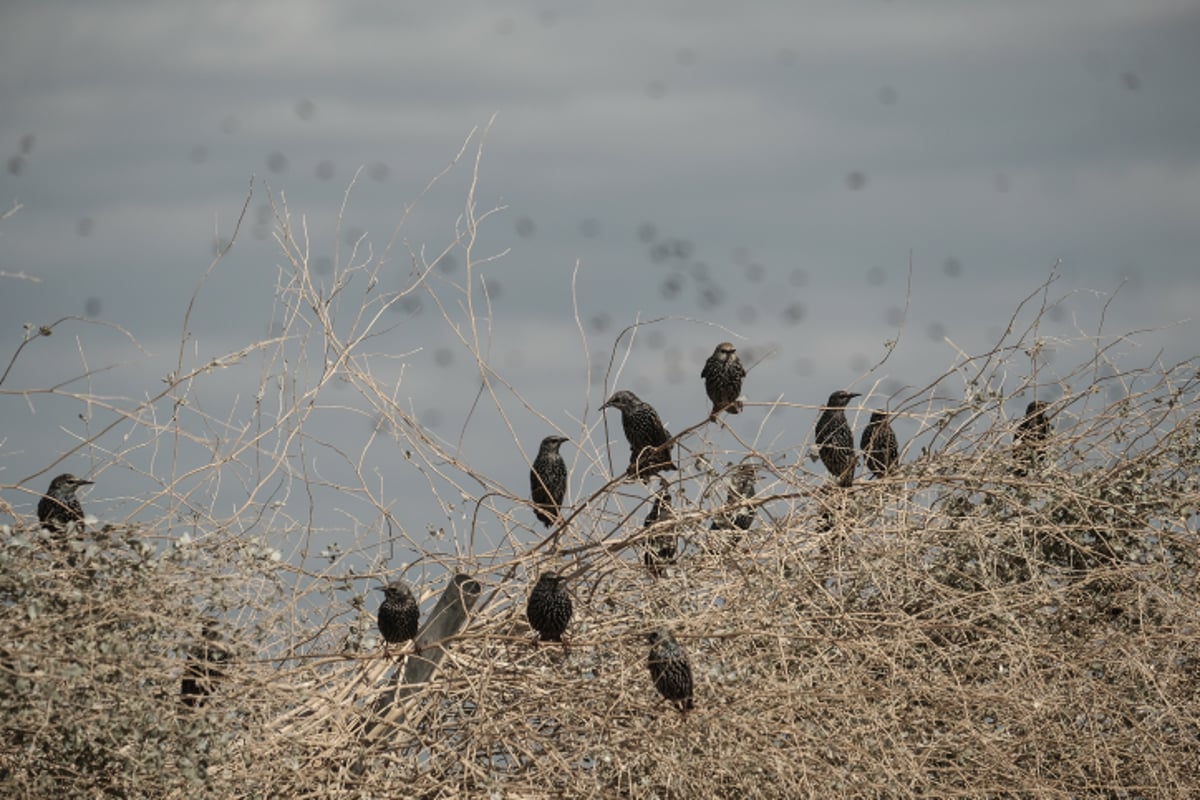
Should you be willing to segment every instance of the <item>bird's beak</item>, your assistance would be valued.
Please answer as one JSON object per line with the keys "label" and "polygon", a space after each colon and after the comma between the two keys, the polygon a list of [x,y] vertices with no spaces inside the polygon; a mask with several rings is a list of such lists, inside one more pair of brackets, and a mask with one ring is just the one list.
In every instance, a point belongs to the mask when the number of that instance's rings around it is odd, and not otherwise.
{"label": "bird's beak", "polygon": [[82,479],[77,479],[76,483],[79,485],[93,485],[94,481]]}
{"label": "bird's beak", "polygon": [[861,396],[861,393],[848,393],[848,397],[857,397]]}

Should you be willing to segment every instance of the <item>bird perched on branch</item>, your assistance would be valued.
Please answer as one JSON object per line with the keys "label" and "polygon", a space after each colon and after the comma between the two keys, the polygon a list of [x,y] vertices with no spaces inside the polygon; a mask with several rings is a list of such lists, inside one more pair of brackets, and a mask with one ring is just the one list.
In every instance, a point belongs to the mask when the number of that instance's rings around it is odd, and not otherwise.
{"label": "bird perched on branch", "polygon": [[569,440],[565,437],[557,435],[546,436],[541,442],[538,454],[533,462],[530,472],[531,499],[534,504],[534,512],[538,519],[548,528],[559,520],[560,510],[566,491],[568,479],[567,467],[559,451],[561,445]]}
{"label": "bird perched on branch", "polygon": [[418,631],[420,611],[419,606],[412,592],[404,581],[396,580],[384,586],[377,588],[385,593],[385,598],[378,610],[377,624],[380,632],[387,644],[397,644],[414,639]]}
{"label": "bird perched on branch", "polygon": [[181,683],[181,701],[188,706],[197,707],[203,705],[207,696],[212,692],[215,682],[225,677],[224,671],[216,666],[230,660],[230,652],[219,644],[221,637],[214,621],[206,620],[203,625],[201,640],[188,649],[187,665]]}
{"label": "bird perched on branch", "polygon": [[52,480],[46,494],[39,500],[37,511],[39,520],[42,525],[53,530],[65,529],[75,522],[82,522],[85,516],[76,493],[79,487],[94,484],[89,480],[78,478],[68,472],[59,475]]}
{"label": "bird perched on branch", "polygon": [[[648,537],[643,555],[644,563],[650,572],[656,576],[661,575],[665,565],[674,563],[677,552],[677,538],[673,530],[654,534]],[[672,518],[674,514],[671,504],[671,495],[667,492],[665,484],[656,495],[651,510],[644,519],[643,525],[646,529],[655,524]]]}
{"label": "bird perched on branch", "polygon": [[664,446],[672,438],[654,408],[629,391],[623,389],[613,394],[600,408],[616,408],[621,412],[623,429],[631,449],[630,462],[626,475],[644,480],[659,472],[676,470],[668,448]]}
{"label": "bird perched on branch", "polygon": [[877,478],[882,478],[897,462],[899,457],[898,440],[889,423],[889,414],[885,411],[873,411],[860,439],[860,448],[863,452],[866,466]]}
{"label": "bird perched on branch", "polygon": [[840,487],[852,486],[856,463],[853,434],[844,412],[847,402],[860,394],[837,390],[830,395],[816,424],[816,440],[821,461],[834,478]]}
{"label": "bird perched on branch", "polygon": [[739,414],[743,409],[743,403],[739,399],[746,372],[737,355],[735,346],[727,341],[717,345],[713,353],[707,360],[700,375],[705,381],[706,392],[712,404],[711,418],[715,419],[720,412],[724,410],[731,414]]}
{"label": "bird perched on branch", "polygon": [[[1042,401],[1032,401],[1027,405],[1024,418],[1018,425],[1014,435],[1014,446],[1017,456],[1030,469],[1034,468],[1044,460],[1046,443],[1053,429],[1045,412],[1049,405]],[[1026,473],[1026,468],[1017,468],[1016,475],[1023,477]]]}
{"label": "bird perched on branch", "polygon": [[738,504],[755,496],[756,492],[756,469],[754,464],[736,464],[731,473],[728,493],[724,504],[730,509],[717,514],[710,525],[710,530],[736,530],[745,531],[750,529],[756,515],[756,508],[737,508]]}
{"label": "bird perched on branch", "polygon": [[539,635],[539,640],[545,642],[562,642],[562,636],[570,622],[573,612],[572,602],[564,584],[564,579],[555,572],[544,572],[539,577],[527,601],[526,614],[530,625]]}
{"label": "bird perched on branch", "polygon": [[693,708],[693,681],[691,667],[687,654],[667,629],[661,629],[646,635],[651,645],[647,663],[652,680],[658,692],[684,714]]}

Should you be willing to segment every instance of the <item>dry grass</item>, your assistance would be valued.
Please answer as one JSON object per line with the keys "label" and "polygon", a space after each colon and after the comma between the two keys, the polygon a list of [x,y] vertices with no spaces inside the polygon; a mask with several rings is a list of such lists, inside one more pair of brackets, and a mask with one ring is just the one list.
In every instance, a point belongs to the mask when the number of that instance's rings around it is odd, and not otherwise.
{"label": "dry grass", "polygon": [[[986,354],[963,357],[897,408],[921,426],[898,474],[836,492],[797,455],[807,441],[720,449],[728,436],[700,420],[679,435],[681,472],[671,481],[680,517],[646,531],[647,487],[611,479],[626,450],[583,424],[573,485],[585,486],[562,530],[531,534],[521,492],[476,471],[402,406],[397,355],[368,350],[390,306],[414,291],[427,293],[478,365],[482,403],[492,405],[517,441],[508,407],[538,410],[487,361],[489,313],[475,270],[494,257],[476,255],[475,177],[451,250],[463,254],[468,278],[447,294],[429,279],[439,255],[414,254],[410,289],[388,295],[346,288],[376,282],[387,256],[355,251],[340,259],[330,286],[313,280],[303,231],[279,205],[279,239],[285,258],[275,314],[282,334],[229,355],[189,366],[184,350],[163,394],[139,403],[72,395],[138,434],[106,453],[110,466],[140,471],[162,487],[143,503],[157,523],[113,526],[68,540],[39,530],[15,511],[0,549],[1,782],[7,796],[420,797],[756,797],[867,796],[1185,797],[1200,783],[1200,659],[1196,526],[1200,495],[1200,375],[1195,362],[1124,369],[1097,336],[1090,356],[1057,383],[1066,393],[1052,404],[1055,432],[1045,465],[1019,478],[1014,469],[1009,396],[1038,388],[1035,378],[1009,387],[1004,376],[1044,346],[1036,327],[1049,302],[1046,286],[1015,314],[1003,341]],[[377,579],[394,549],[480,579],[486,590],[431,683],[391,704],[398,667],[372,640],[375,602],[353,560],[368,557]],[[391,513],[370,462],[370,449],[396,442],[442,505],[471,508],[469,544],[456,556],[432,552]],[[532,645],[522,610],[534,575],[551,564],[570,570],[576,611],[567,648]],[[647,673],[645,631],[670,626],[691,655],[697,708],[685,718],[655,694]],[[194,709],[179,703],[179,683],[205,620],[216,620],[228,658],[208,702]],[[253,406],[210,413],[194,399],[208,374],[250,357],[259,359],[262,391]],[[735,461],[759,465],[756,525],[742,536],[713,530]],[[334,490],[361,513],[346,531],[314,530],[286,502]],[[358,451],[305,434],[311,417],[333,413],[385,421]],[[681,537],[682,555],[660,578],[642,566],[641,542],[669,527]],[[304,466],[311,450],[340,454],[349,480],[333,485]],[[795,414],[809,430],[814,411],[775,404],[746,413]],[[354,399],[330,402],[324,394],[334,381],[351,385]],[[110,425],[81,440],[80,446],[102,451]],[[613,347],[612,372],[630,355],[625,333]],[[137,462],[138,453],[173,452],[171,464]],[[30,398],[66,393],[61,387],[21,391]],[[321,544],[331,534],[353,543],[345,550]],[[441,585],[422,586],[425,609]]]}

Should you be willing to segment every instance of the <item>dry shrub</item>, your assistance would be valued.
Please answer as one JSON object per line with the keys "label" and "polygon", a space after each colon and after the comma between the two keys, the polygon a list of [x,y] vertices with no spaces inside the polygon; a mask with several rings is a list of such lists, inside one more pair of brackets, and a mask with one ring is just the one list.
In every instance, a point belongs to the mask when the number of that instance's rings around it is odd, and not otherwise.
{"label": "dry shrub", "polygon": [[[181,359],[161,395],[139,403],[78,396],[140,434],[108,452],[108,463],[152,477],[162,489],[142,505],[152,520],[66,536],[41,531],[18,513],[0,545],[0,612],[6,635],[0,650],[0,778],[8,796],[495,797],[1101,796],[1184,797],[1200,784],[1196,548],[1200,429],[1196,362],[1122,370],[1099,339],[1079,368],[1059,380],[1048,457],[1027,471],[1014,460],[1009,397],[1039,388],[1033,378],[1012,390],[1004,377],[1039,351],[1038,323],[1047,301],[1017,310],[1005,339],[981,356],[966,356],[896,409],[920,426],[897,473],[840,491],[794,455],[808,440],[721,450],[716,427],[700,421],[679,435],[681,473],[670,480],[678,516],[643,530],[650,492],[618,477],[626,451],[583,425],[573,484],[583,487],[563,527],[533,534],[521,487],[481,474],[401,405],[395,355],[367,350],[389,307],[424,291],[476,362],[483,392],[512,432],[509,403],[538,411],[487,362],[490,316],[477,282],[476,225],[472,173],[466,209],[452,241],[441,254],[414,253],[411,285],[393,294],[372,293],[386,258],[354,250],[324,286],[309,272],[305,237],[278,203],[279,240],[285,257],[275,313],[281,335],[193,366]],[[486,589],[429,684],[397,691],[398,664],[373,641],[374,586],[395,547],[446,572],[424,588],[425,609],[453,571],[472,573]],[[395,442],[444,508],[470,511],[460,553],[434,552],[391,511],[371,463],[371,448]],[[522,612],[535,573],[552,566],[570,572],[576,611],[567,647],[533,645]],[[697,708],[685,718],[656,695],[647,674],[645,632],[669,626],[691,655]],[[208,374],[258,356],[262,391],[251,409],[209,413],[194,397]],[[317,413],[382,421],[359,451],[306,432]],[[336,492],[353,523],[347,529],[317,528],[287,502]],[[679,560],[656,577],[641,563],[644,540],[667,530],[680,537]],[[449,297],[429,280],[439,256],[462,252],[468,276]],[[734,507],[724,505],[733,464],[755,464],[759,491]],[[336,484],[305,466],[311,450],[340,454],[351,480]],[[139,464],[137,454],[170,442],[177,456],[167,474]],[[213,692],[191,706],[180,703],[180,680],[199,676]],[[746,533],[712,528],[711,522],[753,509],[756,522]],[[774,403],[765,413],[794,415],[808,431],[816,412]],[[211,675],[195,665],[205,640],[219,657]],[[351,385],[353,399],[324,400],[333,381]],[[614,365],[630,355],[624,333],[613,347]],[[109,426],[78,446],[102,450]],[[64,394],[62,388],[24,391],[30,397]]]}

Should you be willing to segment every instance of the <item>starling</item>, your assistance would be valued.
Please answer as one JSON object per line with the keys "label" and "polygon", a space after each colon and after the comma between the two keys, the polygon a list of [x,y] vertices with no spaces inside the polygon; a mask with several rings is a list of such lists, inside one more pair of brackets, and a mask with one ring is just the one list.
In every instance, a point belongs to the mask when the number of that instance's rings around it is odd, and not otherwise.
{"label": "starling", "polygon": [[693,683],[691,667],[687,655],[669,631],[662,629],[646,635],[652,645],[647,662],[653,683],[660,694],[683,713],[693,709]]}
{"label": "starling", "polygon": [[566,464],[558,450],[564,442],[569,441],[566,437],[553,435],[544,438],[540,445],[538,454],[533,463],[530,473],[531,498],[534,504],[534,512],[538,519],[548,528],[559,520],[560,509],[565,495],[568,479]]}
{"label": "starling", "polygon": [[664,446],[672,437],[664,427],[658,414],[653,407],[639,399],[633,392],[623,390],[615,393],[601,406],[601,410],[611,407],[621,411],[623,428],[631,449],[630,463],[626,475],[645,480],[657,472],[676,470],[668,448]]}
{"label": "starling", "polygon": [[385,600],[380,604],[377,621],[379,630],[387,644],[397,644],[413,639],[417,635],[420,613],[418,603],[408,586],[401,580],[397,580],[385,586],[378,588],[385,593]]}
{"label": "starling", "polygon": [[713,405],[711,415],[714,420],[723,409],[734,415],[743,411],[743,403],[739,398],[746,372],[737,355],[735,346],[727,341],[716,346],[713,353],[707,360],[700,375],[705,381],[706,392]]}
{"label": "starling", "polygon": [[[1049,404],[1042,401],[1033,401],[1028,404],[1025,413],[1014,434],[1014,444],[1018,457],[1027,464],[1032,469],[1044,459],[1046,444],[1052,429],[1045,412]],[[1019,467],[1015,474],[1023,477],[1026,473],[1025,469]]]}
{"label": "starling", "polygon": [[897,439],[888,421],[889,415],[884,411],[873,411],[860,439],[860,448],[863,452],[866,466],[877,478],[881,478],[897,463],[899,456]]}
{"label": "starling", "polygon": [[75,491],[82,485],[92,485],[92,481],[78,478],[68,472],[53,478],[46,494],[39,501],[37,511],[39,520],[43,526],[52,529],[63,529],[69,527],[72,523],[83,520],[84,513]]}
{"label": "starling", "polygon": [[214,682],[225,677],[225,673],[215,665],[227,662],[231,654],[218,644],[220,637],[214,622],[206,619],[202,632],[202,640],[188,649],[187,665],[181,683],[181,700],[186,705],[196,707],[203,705],[206,697],[212,691]]}
{"label": "starling", "polygon": [[[663,568],[666,564],[674,563],[677,552],[677,538],[672,529],[671,531],[656,533],[648,537],[643,556],[644,563],[651,573],[657,576],[662,574]],[[645,529],[657,523],[669,519],[675,515],[671,506],[671,495],[665,491],[665,487],[656,496],[652,506],[643,523]]]}
{"label": "starling", "polygon": [[563,578],[554,572],[546,572],[541,574],[528,599],[526,613],[530,626],[538,632],[540,641],[553,642],[562,642],[562,636],[571,619],[573,611],[572,601],[563,583]]}
{"label": "starling", "polygon": [[856,463],[853,434],[844,412],[846,404],[859,394],[839,390],[831,394],[816,424],[816,442],[822,462],[841,487],[848,487],[852,485]]}
{"label": "starling", "polygon": [[717,514],[710,525],[710,530],[749,530],[756,515],[755,508],[737,507],[740,503],[755,496],[756,492],[756,472],[753,464],[740,464],[733,468],[730,480],[730,484],[725,503],[727,509]]}

